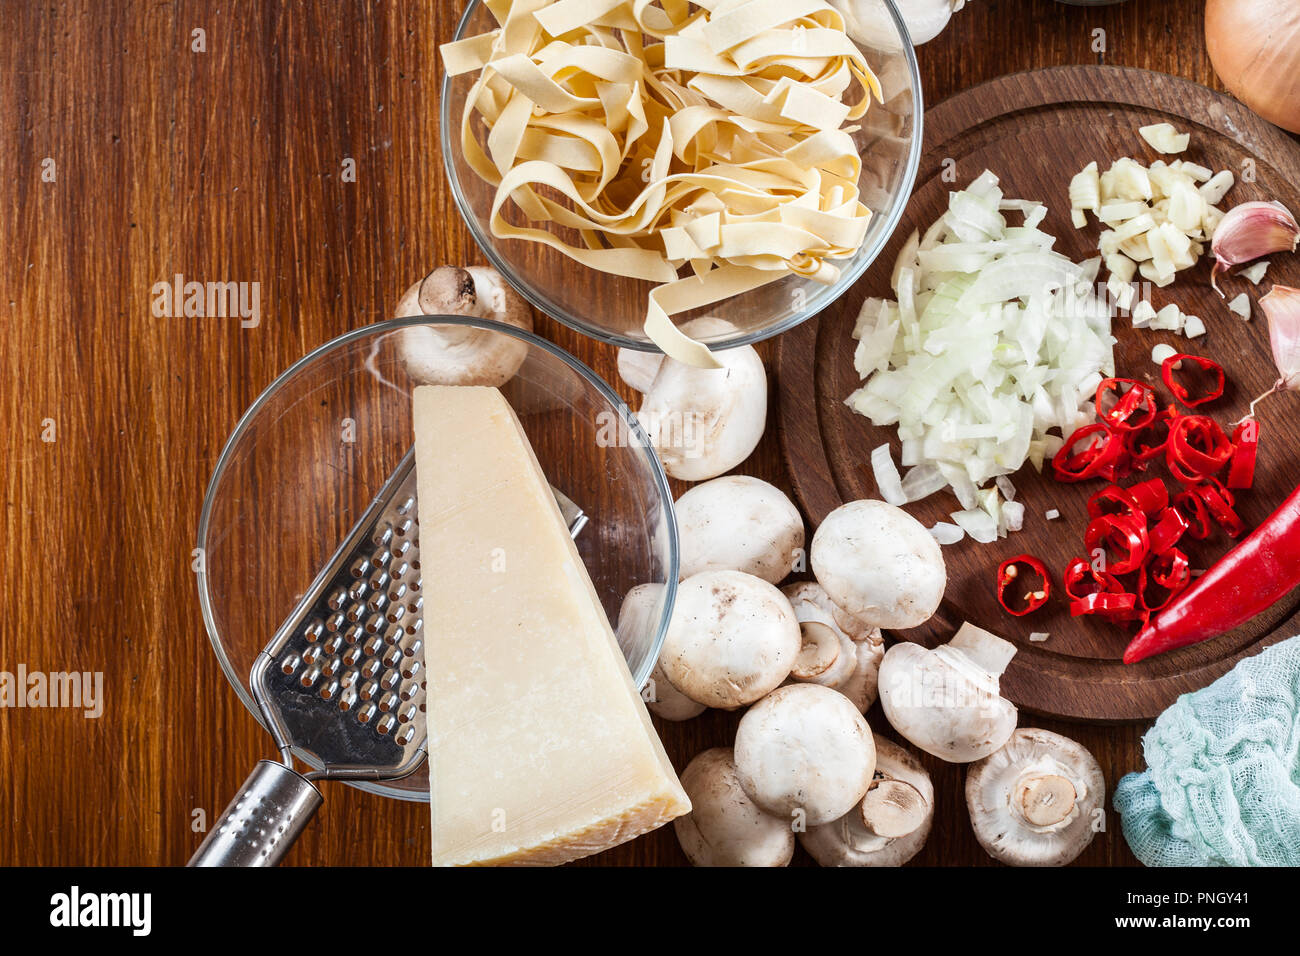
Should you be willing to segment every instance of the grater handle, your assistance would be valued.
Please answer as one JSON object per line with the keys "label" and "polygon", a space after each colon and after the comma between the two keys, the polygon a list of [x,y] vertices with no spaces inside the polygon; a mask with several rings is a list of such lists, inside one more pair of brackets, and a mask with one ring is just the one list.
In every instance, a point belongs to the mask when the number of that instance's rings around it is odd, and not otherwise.
{"label": "grater handle", "polygon": [[224,811],[187,865],[191,867],[266,867],[278,865],[324,801],[320,791],[302,775],[291,768],[275,761],[261,760]]}

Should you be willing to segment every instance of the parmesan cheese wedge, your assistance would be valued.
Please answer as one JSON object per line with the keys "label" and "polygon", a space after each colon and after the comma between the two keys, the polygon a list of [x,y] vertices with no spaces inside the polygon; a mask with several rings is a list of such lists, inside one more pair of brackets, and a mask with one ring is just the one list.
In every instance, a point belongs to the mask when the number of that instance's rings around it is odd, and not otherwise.
{"label": "parmesan cheese wedge", "polygon": [[557,864],[596,853],[631,839],[689,811],[691,806],[657,737],[602,606],[531,447],[510,405],[495,387],[424,386],[414,392],[414,411],[422,567],[433,850],[433,865]]}

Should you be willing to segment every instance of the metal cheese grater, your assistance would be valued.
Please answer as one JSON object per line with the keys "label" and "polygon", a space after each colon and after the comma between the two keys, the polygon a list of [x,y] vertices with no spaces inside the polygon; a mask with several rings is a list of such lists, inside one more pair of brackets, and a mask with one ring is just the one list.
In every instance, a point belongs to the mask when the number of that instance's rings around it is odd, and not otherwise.
{"label": "metal cheese grater", "polygon": [[[280,761],[261,760],[189,862],[189,866],[273,866],[281,860],[324,801],[315,780],[394,780],[414,772],[426,758],[425,681],[422,669],[422,606],[414,452],[412,448],[253,664],[249,686],[279,752]],[[588,520],[573,502],[556,490],[555,496],[571,533],[576,536]],[[309,752],[324,769],[300,773],[293,768],[293,748]]]}

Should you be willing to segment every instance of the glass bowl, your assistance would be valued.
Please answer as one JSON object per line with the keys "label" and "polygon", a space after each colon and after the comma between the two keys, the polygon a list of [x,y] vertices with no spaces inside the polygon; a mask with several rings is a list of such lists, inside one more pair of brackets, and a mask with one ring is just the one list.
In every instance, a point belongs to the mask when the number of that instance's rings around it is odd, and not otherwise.
{"label": "glass bowl", "polygon": [[[861,247],[852,257],[834,261],[841,273],[830,286],[793,275],[736,297],[673,316],[677,323],[705,314],[726,320],[734,330],[703,337],[705,343],[722,348],[750,344],[786,331],[826,308],[858,280],[879,255],[895,229],[911,192],[922,149],[922,94],[916,58],[904,24],[891,0],[828,0],[845,14],[849,29],[881,83],[886,104],[872,104],[853,137],[862,160],[861,196],[874,214]],[[479,178],[466,162],[460,143],[461,116],[476,73],[444,77],[441,94],[440,141],[446,170],[457,207],[486,258],[533,306],[581,333],[616,346],[656,352],[643,330],[646,302],[652,283],[615,276],[582,266],[562,254],[538,243],[493,237],[489,224],[494,188]],[[490,31],[498,25],[481,0],[471,0],[456,29],[456,40]]]}
{"label": "glass bowl", "polygon": [[[589,521],[576,538],[579,551],[611,622],[616,622],[622,599],[635,584],[664,583],[657,611],[619,630],[619,641],[637,686],[645,684],[659,653],[675,596],[679,557],[671,494],[664,472],[632,413],[607,384],[577,359],[533,334],[487,320],[425,316],[384,321],[346,334],[316,349],[281,374],[246,411],[224,448],[207,489],[198,529],[200,602],[207,633],[224,672],[243,703],[262,721],[247,684],[253,662],[413,443],[411,393],[418,383],[407,374],[399,343],[403,328],[421,324],[470,326],[527,343],[526,358],[516,375],[501,388],[516,412],[551,483],[586,511]],[[363,790],[411,800],[428,801],[427,770],[391,783],[354,783]],[[319,767],[311,753],[297,753],[306,764]]]}

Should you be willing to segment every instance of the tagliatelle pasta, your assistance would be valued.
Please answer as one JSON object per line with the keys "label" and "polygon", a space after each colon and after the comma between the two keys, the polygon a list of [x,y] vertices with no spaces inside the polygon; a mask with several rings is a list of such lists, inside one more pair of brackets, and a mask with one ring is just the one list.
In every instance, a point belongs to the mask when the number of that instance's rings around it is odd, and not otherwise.
{"label": "tagliatelle pasta", "polygon": [[[647,300],[645,333],[670,356],[697,366],[718,366],[708,348],[681,332],[670,317],[746,292],[793,273],[830,284],[840,275],[833,261],[851,256],[862,244],[872,212],[859,199],[860,158],[851,135],[880,85],[845,29],[841,13],[820,0],[486,0],[500,28],[442,46],[443,64],[452,76],[478,71],[462,117],[461,144],[467,164],[496,190],[489,223],[494,236],[541,243],[592,269],[656,283]],[[540,225],[548,223],[576,231],[583,244],[570,243]],[[506,218],[511,205],[530,223],[519,226]],[[846,100],[856,83],[861,95]]]}

